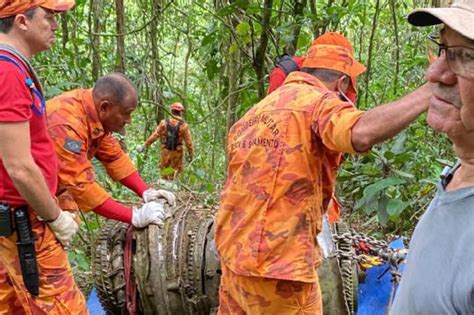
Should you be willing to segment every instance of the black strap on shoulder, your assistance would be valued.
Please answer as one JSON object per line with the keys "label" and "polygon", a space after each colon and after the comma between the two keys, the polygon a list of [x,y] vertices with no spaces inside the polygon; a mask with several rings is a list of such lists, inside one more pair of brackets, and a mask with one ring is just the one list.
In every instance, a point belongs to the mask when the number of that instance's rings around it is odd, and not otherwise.
{"label": "black strap on shoulder", "polygon": [[285,72],[285,76],[292,72],[300,70],[298,65],[289,54],[284,54],[276,58],[275,66],[281,69]]}

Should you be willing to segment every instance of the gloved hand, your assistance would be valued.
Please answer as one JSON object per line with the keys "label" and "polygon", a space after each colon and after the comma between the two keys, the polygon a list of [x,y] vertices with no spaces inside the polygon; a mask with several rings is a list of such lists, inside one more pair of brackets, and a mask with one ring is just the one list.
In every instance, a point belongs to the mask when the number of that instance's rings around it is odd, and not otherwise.
{"label": "gloved hand", "polygon": [[145,144],[140,145],[136,150],[138,154],[139,152],[139,154],[143,152],[144,151],[146,147]]}
{"label": "gloved hand", "polygon": [[68,211],[61,211],[59,216],[53,221],[47,223],[55,235],[58,240],[60,241],[63,246],[69,246],[75,233],[79,230],[79,226],[75,219],[76,215]]}
{"label": "gloved hand", "polygon": [[176,199],[175,195],[171,192],[166,190],[158,190],[153,188],[149,188],[143,193],[142,197],[145,202],[146,203],[152,201],[157,200],[161,198],[165,199],[170,206],[174,207],[176,203]]}
{"label": "gloved hand", "polygon": [[155,201],[151,201],[142,205],[143,206],[139,208],[135,207],[132,208],[132,225],[137,228],[143,228],[151,224],[155,224],[159,226],[162,226],[164,222],[166,216],[164,206],[160,203]]}

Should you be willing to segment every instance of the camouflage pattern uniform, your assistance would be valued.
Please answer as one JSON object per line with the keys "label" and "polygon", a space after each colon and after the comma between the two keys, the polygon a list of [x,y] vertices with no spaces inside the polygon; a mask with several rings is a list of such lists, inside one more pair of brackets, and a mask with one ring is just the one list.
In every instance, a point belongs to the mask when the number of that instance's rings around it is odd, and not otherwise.
{"label": "camouflage pattern uniform", "polygon": [[88,314],[85,300],[83,295],[75,283],[65,250],[47,225],[39,221],[34,210],[28,209],[29,216],[35,238],[35,245],[37,262],[39,274],[39,282],[40,288],[38,297],[33,297],[27,290],[23,281],[16,241],[16,233],[7,238],[0,237],[0,246],[1,250],[0,261],[0,310],[0,314],[25,315],[45,315],[72,314],[76,315]]}
{"label": "camouflage pattern uniform", "polygon": [[109,133],[105,133],[97,113],[92,96],[92,89],[78,89],[63,94],[52,99],[47,102],[48,121],[48,131],[54,143],[54,147],[59,159],[59,181],[58,196],[60,207],[66,210],[78,210],[89,211],[99,206],[111,196],[96,181],[94,169],[91,161],[94,157],[101,162],[113,180],[120,181],[137,171],[129,157],[122,149],[118,141]]}
{"label": "camouflage pattern uniform", "polygon": [[[301,72],[293,72],[287,78],[284,85],[269,95],[249,111],[231,128],[228,138],[228,174],[221,197],[220,209],[217,216],[216,243],[223,267],[220,296],[222,306],[218,313],[225,314],[234,301],[232,314],[292,314],[285,311],[284,305],[299,305],[300,314],[306,304],[312,314],[322,314],[321,299],[316,269],[322,260],[316,237],[321,229],[322,217],[333,195],[337,165],[341,162],[341,152],[356,153],[351,140],[351,129],[363,114],[350,103],[341,101],[337,94],[328,90],[325,85],[314,76]],[[288,290],[276,300],[274,287],[284,286]]]}
{"label": "camouflage pattern uniform", "polygon": [[146,147],[152,145],[159,138],[161,142],[161,152],[160,169],[162,170],[170,167],[174,169],[174,173],[169,175],[164,175],[163,179],[174,179],[183,169],[183,141],[186,146],[187,152],[192,158],[193,154],[193,144],[189,125],[179,117],[170,117],[170,126],[176,126],[181,120],[182,123],[179,129],[178,140],[178,145],[175,151],[166,149],[166,119],[162,120],[156,129],[145,142]]}

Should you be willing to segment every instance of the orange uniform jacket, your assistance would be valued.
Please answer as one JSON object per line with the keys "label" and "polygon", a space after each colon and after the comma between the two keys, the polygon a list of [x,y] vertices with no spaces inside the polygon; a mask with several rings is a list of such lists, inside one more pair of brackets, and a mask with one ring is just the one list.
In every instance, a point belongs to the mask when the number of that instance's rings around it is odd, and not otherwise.
{"label": "orange uniform jacket", "polygon": [[[180,120],[183,122],[179,130],[178,141],[178,145],[177,150],[182,150],[183,140],[185,144],[189,155],[193,155],[193,147],[191,134],[190,129],[188,124],[181,119],[177,120],[179,119],[172,117],[170,119],[170,123],[172,126],[176,126]],[[155,142],[158,138],[160,139],[162,148],[165,148],[166,140],[166,119],[163,119],[158,126],[151,136],[146,140],[145,145],[149,146]]]}
{"label": "orange uniform jacket", "polygon": [[351,140],[351,129],[363,113],[349,103],[341,101],[336,93],[329,91],[321,81],[311,75],[301,72],[293,72],[287,78],[284,85],[269,95],[249,111],[231,128],[228,138],[228,171],[217,218],[216,243],[222,262],[236,274],[308,282],[317,282],[316,268],[322,259],[315,237],[321,229],[322,216],[332,196],[337,168],[341,158],[341,152],[355,153]]}
{"label": "orange uniform jacket", "polygon": [[59,181],[58,196],[61,208],[68,210],[75,210],[79,209],[89,211],[102,204],[106,199],[110,198],[109,194],[97,183],[93,166],[91,161],[94,157],[101,162],[112,179],[118,181],[134,173],[136,169],[129,157],[122,149],[118,141],[109,133],[105,133],[94,104],[91,89],[78,89],[63,94],[52,99],[47,102],[48,122],[48,130],[54,144],[55,149],[59,159]]}
{"label": "orange uniform jacket", "polygon": [[183,141],[186,146],[187,151],[190,156],[194,155],[193,154],[193,146],[191,134],[190,129],[188,124],[181,119],[177,120],[179,119],[172,117],[170,119],[170,123],[172,126],[176,126],[180,120],[183,122],[179,129],[178,138],[178,145],[175,151],[176,157],[169,156],[172,152],[166,149],[166,120],[164,119],[162,120],[156,129],[145,142],[145,146],[149,146],[155,142],[159,138],[161,142],[161,150],[162,154],[160,166],[161,168],[165,168],[170,166],[177,170],[177,171],[181,171],[182,167]]}

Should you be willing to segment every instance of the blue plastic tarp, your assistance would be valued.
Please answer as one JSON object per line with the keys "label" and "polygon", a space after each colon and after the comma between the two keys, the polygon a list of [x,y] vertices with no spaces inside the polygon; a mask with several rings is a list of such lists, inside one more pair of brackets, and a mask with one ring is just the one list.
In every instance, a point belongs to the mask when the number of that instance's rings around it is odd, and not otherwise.
{"label": "blue plastic tarp", "polygon": [[[391,275],[388,271],[379,280],[378,277],[388,268],[388,264],[377,267],[373,267],[367,270],[367,275],[364,283],[360,283],[358,287],[358,307],[356,315],[383,315],[387,313],[387,309],[389,302],[392,285],[391,280]],[[396,239],[390,243],[390,247],[394,249],[400,249],[404,248],[403,239]],[[402,267],[400,271],[402,271]]]}

